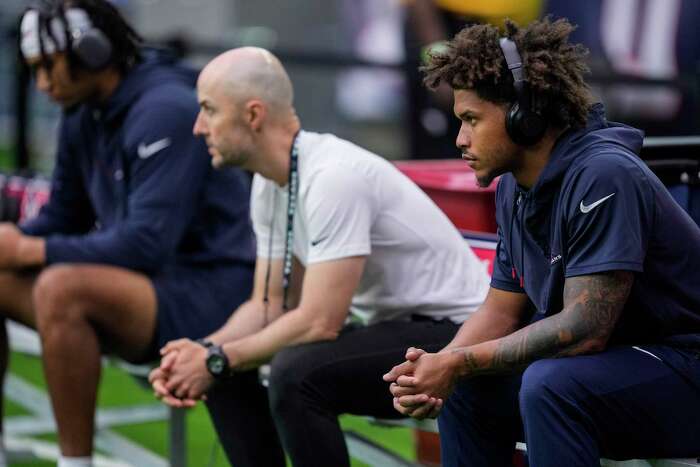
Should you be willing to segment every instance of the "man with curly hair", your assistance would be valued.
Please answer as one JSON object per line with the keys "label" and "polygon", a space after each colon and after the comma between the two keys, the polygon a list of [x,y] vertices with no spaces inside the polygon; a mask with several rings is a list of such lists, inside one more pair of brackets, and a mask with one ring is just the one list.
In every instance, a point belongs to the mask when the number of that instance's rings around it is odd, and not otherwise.
{"label": "man with curly hair", "polygon": [[463,325],[453,341],[437,354],[410,347],[405,361],[386,374],[397,411],[418,418],[439,416],[444,466],[511,466],[515,440],[526,439],[530,466],[598,466],[600,456],[612,458],[687,457],[700,455],[700,247],[700,230],[637,155],[642,145],[642,131],[605,120],[603,105],[594,103],[584,80],[586,49],[567,41],[573,27],[566,21],[545,19],[520,28],[507,20],[505,38],[495,27],[482,25],[465,28],[424,69],[430,88],[446,81],[454,90],[454,112],[462,124],[455,143],[483,186],[502,174],[497,193],[498,246],[490,292],[481,308]]}

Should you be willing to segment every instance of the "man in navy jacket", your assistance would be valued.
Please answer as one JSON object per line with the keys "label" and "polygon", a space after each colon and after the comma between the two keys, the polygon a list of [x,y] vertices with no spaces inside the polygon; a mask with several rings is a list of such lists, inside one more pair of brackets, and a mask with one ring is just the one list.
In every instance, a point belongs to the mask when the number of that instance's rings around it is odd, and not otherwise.
{"label": "man in navy jacket", "polygon": [[602,105],[594,104],[583,79],[585,48],[568,43],[569,22],[542,20],[522,29],[507,21],[505,39],[493,26],[474,26],[463,30],[450,43],[446,53],[433,56],[426,70],[429,86],[445,81],[455,89],[454,113],[462,121],[456,144],[483,186],[501,174],[496,203],[499,239],[491,287],[485,302],[446,348],[436,354],[410,348],[405,361],[386,374],[397,411],[416,418],[439,415],[444,466],[511,466],[515,440],[525,438],[531,466],[599,466],[599,458],[695,457],[700,451],[700,229],[674,201],[659,180],[638,157],[643,135],[639,130],[606,121]]}
{"label": "man in navy jacket", "polygon": [[[135,363],[155,358],[162,344],[179,337],[199,338],[219,328],[251,291],[254,256],[254,241],[249,219],[249,179],[242,171],[213,169],[205,144],[190,134],[198,109],[193,87],[195,75],[141,49],[139,37],[106,0],[58,0],[27,11],[22,18],[21,52],[35,75],[37,87],[64,108],[50,200],[37,217],[17,227],[9,224],[0,225],[0,309],[5,316],[38,329],[42,338],[44,366],[58,428],[62,456],[59,466],[90,465],[95,399],[100,370],[100,353],[107,350]],[[7,360],[7,342],[3,337],[2,361]]]}

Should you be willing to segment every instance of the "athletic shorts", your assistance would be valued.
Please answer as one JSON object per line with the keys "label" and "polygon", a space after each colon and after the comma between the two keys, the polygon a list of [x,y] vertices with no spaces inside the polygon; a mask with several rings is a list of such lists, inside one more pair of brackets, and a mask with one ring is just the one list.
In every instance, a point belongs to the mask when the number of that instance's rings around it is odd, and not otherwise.
{"label": "athletic shorts", "polygon": [[251,296],[254,265],[221,266],[204,269],[197,269],[180,267],[152,279],[157,297],[157,326],[152,348],[153,357],[157,357],[159,349],[168,341],[185,337],[195,339],[203,337],[220,328],[228,319],[236,308]]}

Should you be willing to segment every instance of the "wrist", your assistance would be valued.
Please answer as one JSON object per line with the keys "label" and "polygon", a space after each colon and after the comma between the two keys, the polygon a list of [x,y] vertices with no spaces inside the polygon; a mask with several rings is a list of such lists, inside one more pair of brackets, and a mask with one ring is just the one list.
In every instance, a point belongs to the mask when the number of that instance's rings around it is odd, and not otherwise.
{"label": "wrist", "polygon": [[464,358],[461,352],[457,348],[450,351],[445,353],[444,353],[446,361],[445,367],[447,368],[450,378],[453,382],[465,375],[464,362]]}
{"label": "wrist", "polygon": [[480,368],[479,359],[471,347],[459,347],[451,350],[450,354],[451,356],[448,364],[451,372],[454,376],[454,379],[462,378],[478,372]]}
{"label": "wrist", "polygon": [[222,349],[227,357],[230,372],[232,373],[236,371],[240,371],[239,364],[240,366],[240,359],[235,349],[235,344],[231,343],[221,345]]}

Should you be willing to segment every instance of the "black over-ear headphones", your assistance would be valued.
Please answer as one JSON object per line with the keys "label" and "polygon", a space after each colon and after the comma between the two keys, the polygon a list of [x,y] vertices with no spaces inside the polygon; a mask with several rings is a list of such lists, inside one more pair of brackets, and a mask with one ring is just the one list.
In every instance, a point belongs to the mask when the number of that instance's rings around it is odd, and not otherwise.
{"label": "black over-ear headphones", "polygon": [[53,18],[57,18],[62,23],[65,35],[66,51],[78,60],[79,64],[91,70],[95,70],[105,67],[109,62],[112,55],[112,45],[108,37],[98,28],[94,26],[86,11],[80,8],[75,9],[85,13],[85,21],[78,21],[68,16],[62,0],[55,2],[40,2],[38,9],[40,18],[40,27],[46,28],[51,36],[52,32],[50,23]]}
{"label": "black over-ear headphones", "polygon": [[538,142],[543,136],[547,127],[545,119],[536,111],[531,108],[531,99],[529,86],[524,77],[522,60],[514,41],[506,37],[499,39],[499,44],[505,58],[508,68],[512,73],[517,100],[509,108],[506,115],[506,130],[512,141],[521,146],[530,146]]}

